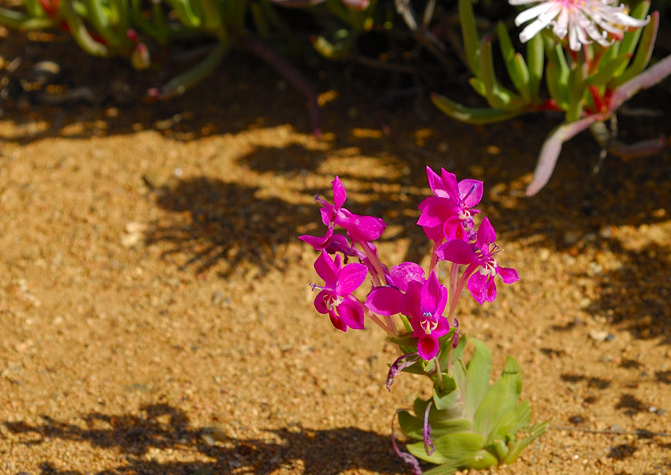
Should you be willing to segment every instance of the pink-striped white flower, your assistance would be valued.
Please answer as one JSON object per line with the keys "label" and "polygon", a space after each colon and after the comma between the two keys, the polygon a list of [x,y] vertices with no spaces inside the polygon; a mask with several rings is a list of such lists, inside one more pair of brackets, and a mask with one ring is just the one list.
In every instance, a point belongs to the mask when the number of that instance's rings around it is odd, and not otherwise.
{"label": "pink-striped white flower", "polygon": [[628,8],[622,4],[614,7],[615,0],[509,0],[510,5],[522,5],[537,4],[519,13],[515,20],[517,26],[531,21],[522,31],[519,36],[522,42],[528,41],[546,27],[551,27],[554,34],[561,39],[568,37],[570,50],[579,51],[582,45],[590,44],[592,40],[605,47],[610,45],[613,39],[620,40],[626,30],[639,28],[647,24],[649,19],[640,20],[627,15]]}

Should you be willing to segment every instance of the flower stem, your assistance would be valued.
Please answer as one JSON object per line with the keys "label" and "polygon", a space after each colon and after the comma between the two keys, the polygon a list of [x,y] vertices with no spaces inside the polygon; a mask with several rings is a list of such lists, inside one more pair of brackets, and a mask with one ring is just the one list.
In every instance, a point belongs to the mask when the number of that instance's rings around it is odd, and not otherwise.
{"label": "flower stem", "polygon": [[467,282],[470,277],[475,271],[478,265],[470,264],[463,273],[456,286],[453,298],[450,303],[450,308],[448,316],[448,321],[453,319],[457,304],[463,290]]}
{"label": "flower stem", "polygon": [[395,336],[398,334],[395,327],[394,323],[391,317],[389,316],[385,318],[386,323],[382,321],[379,317],[364,306],[364,312],[366,316],[370,318],[373,322],[383,329],[385,332],[391,336]]}
{"label": "flower stem", "polygon": [[[376,286],[386,285],[386,280],[384,276],[384,272],[378,258],[372,250],[368,242],[363,242],[357,241],[363,250],[366,256],[375,270],[378,275],[372,274],[372,278],[375,285]],[[384,284],[381,283],[384,282]]]}
{"label": "flower stem", "polygon": [[434,270],[437,265],[438,261],[438,256],[436,253],[437,248],[442,244],[442,240],[440,241],[434,241],[432,252],[430,265],[428,270],[427,273],[427,279]]}
{"label": "flower stem", "polygon": [[[435,357],[434,360],[436,368],[435,369],[438,376],[438,381],[441,392],[444,390],[443,380],[442,376],[442,372],[439,361],[438,357]],[[451,351],[450,349],[450,353],[451,355]]]}

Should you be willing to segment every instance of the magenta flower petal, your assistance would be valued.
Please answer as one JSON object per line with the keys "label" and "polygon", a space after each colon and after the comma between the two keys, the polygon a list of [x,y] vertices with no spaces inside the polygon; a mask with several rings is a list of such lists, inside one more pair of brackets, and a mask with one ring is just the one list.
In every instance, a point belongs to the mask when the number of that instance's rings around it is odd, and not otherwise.
{"label": "magenta flower petal", "polygon": [[368,242],[378,239],[382,234],[386,226],[383,220],[376,217],[357,215],[343,208],[338,213],[335,218],[335,223],[345,229],[353,240]]}
{"label": "magenta flower petal", "polygon": [[321,290],[317,296],[314,301],[314,306],[318,313],[323,314],[328,314],[329,312],[328,301],[330,296],[330,292],[325,290]]}
{"label": "magenta flower petal", "polygon": [[339,283],[338,288],[338,293],[342,295],[345,294],[350,294],[353,292],[362,284],[366,277],[368,270],[365,265],[358,263],[349,263],[343,267],[340,271],[338,279]]}
{"label": "magenta flower petal", "polygon": [[406,292],[403,299],[401,299],[401,304],[400,313],[410,317],[421,317],[421,302],[420,293],[423,282],[411,281],[408,285]]}
{"label": "magenta flower petal", "polygon": [[436,253],[439,259],[465,265],[470,264],[477,264],[478,260],[472,248],[472,246],[462,240],[456,239],[451,239],[437,248]]}
{"label": "magenta flower petal", "polygon": [[516,270],[512,268],[507,268],[497,267],[497,272],[500,277],[504,283],[509,284],[513,283],[519,280],[518,274]]}
{"label": "magenta flower petal", "polygon": [[345,298],[338,306],[337,311],[338,315],[347,327],[354,329],[364,329],[364,314],[363,309],[359,302],[357,301]]}
{"label": "magenta flower petal", "polygon": [[332,186],[334,198],[334,204],[337,208],[341,208],[346,200],[347,196],[344,186],[337,175],[332,182]]}
{"label": "magenta flower petal", "polygon": [[337,329],[343,332],[347,332],[347,326],[344,320],[340,319],[338,315],[333,311],[331,311],[327,314],[329,314],[330,320],[333,326]]}
{"label": "magenta flower petal", "polygon": [[426,197],[420,204],[418,208],[422,211],[420,217],[416,223],[421,226],[427,226],[432,227],[441,226],[444,220],[450,217],[458,214],[458,207],[444,198],[434,196]]}
{"label": "magenta flower petal", "polygon": [[340,255],[336,256],[335,261],[324,251],[322,251],[314,263],[314,267],[317,273],[324,281],[327,287],[334,287],[338,278],[340,259]]}
{"label": "magenta flower petal", "polygon": [[335,216],[336,210],[334,206],[327,203],[327,204],[322,207],[319,211],[321,216],[322,223],[327,226],[331,226]]}
{"label": "magenta flower petal", "polygon": [[368,295],[365,306],[378,315],[387,316],[393,315],[401,311],[401,299],[403,298],[403,294],[395,287],[377,287]]}
{"label": "magenta flower petal", "polygon": [[424,271],[419,264],[412,262],[404,262],[394,267],[389,271],[394,285],[404,292],[407,290],[409,282],[414,281],[422,283],[424,280]]}
{"label": "magenta flower petal", "polygon": [[426,361],[428,361],[434,358],[438,352],[439,346],[438,337],[432,335],[428,335],[419,338],[418,340],[417,347],[419,355]]}
{"label": "magenta flower petal", "polygon": [[478,303],[482,305],[486,301],[492,302],[495,300],[497,293],[494,276],[483,274],[477,271],[469,280],[467,284],[468,289]]}
{"label": "magenta flower petal", "polygon": [[323,250],[327,248],[331,242],[334,234],[332,227],[328,227],[324,236],[322,237],[318,237],[306,235],[299,236],[299,239],[306,243],[310,245],[316,250]]}
{"label": "magenta flower petal", "polygon": [[426,167],[427,175],[427,180],[431,189],[435,196],[446,198],[448,197],[445,191],[441,176],[436,173],[428,166]]}
{"label": "magenta flower petal", "polygon": [[445,169],[441,168],[441,177],[443,185],[443,188],[447,194],[452,200],[457,201],[458,197],[458,182],[455,174],[446,171]]}
{"label": "magenta flower petal", "polygon": [[[467,287],[469,291],[475,300],[481,305],[487,300],[488,293],[487,289],[489,285],[489,276],[488,276],[476,271],[470,278],[467,283]],[[494,293],[495,296],[495,290]]]}
{"label": "magenta flower petal", "polygon": [[464,206],[471,208],[479,204],[483,195],[483,182],[478,180],[466,179],[459,182],[458,187],[459,198],[461,199]]}
{"label": "magenta flower petal", "polygon": [[440,316],[445,308],[447,300],[447,290],[444,286],[440,284],[436,276],[435,272],[432,272],[425,285],[423,285],[420,292],[421,309],[423,316],[429,313],[434,316]]}
{"label": "magenta flower petal", "polygon": [[477,244],[478,248],[481,248],[487,246],[491,243],[495,242],[496,238],[496,234],[488,218],[485,217],[480,225],[478,229],[477,236]]}
{"label": "magenta flower petal", "polygon": [[440,177],[427,166],[427,178],[434,195],[426,198],[420,203],[419,208],[421,212],[417,224],[423,227],[424,232],[429,239],[439,244],[445,240],[456,238],[471,242],[475,237],[472,215],[479,213],[471,208],[479,203],[483,195],[483,186],[481,181],[469,179],[458,182],[456,176],[442,168]]}

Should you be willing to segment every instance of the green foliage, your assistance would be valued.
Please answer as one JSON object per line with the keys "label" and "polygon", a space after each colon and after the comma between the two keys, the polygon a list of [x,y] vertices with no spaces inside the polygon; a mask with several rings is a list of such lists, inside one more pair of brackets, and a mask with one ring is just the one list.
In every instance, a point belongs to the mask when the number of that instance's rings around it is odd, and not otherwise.
{"label": "green foliage", "polygon": [[[472,468],[479,469],[501,464],[509,464],[515,461],[524,448],[545,432],[549,422],[530,424],[530,410],[528,402],[519,400],[522,388],[520,366],[509,356],[500,378],[490,385],[492,354],[483,342],[473,339],[474,347],[470,360],[466,363],[463,356],[466,338],[462,336],[458,347],[451,352],[452,363],[442,375],[442,385],[434,378],[433,396],[427,400],[416,398],[412,411],[401,411],[398,416],[401,429],[407,438],[412,441],[407,447],[410,453],[416,457],[439,466],[424,473],[428,475],[450,474],[456,470]],[[428,410],[427,422],[431,429],[431,438],[436,450],[426,452],[424,426],[427,406]],[[440,353],[450,353],[448,346]]]}

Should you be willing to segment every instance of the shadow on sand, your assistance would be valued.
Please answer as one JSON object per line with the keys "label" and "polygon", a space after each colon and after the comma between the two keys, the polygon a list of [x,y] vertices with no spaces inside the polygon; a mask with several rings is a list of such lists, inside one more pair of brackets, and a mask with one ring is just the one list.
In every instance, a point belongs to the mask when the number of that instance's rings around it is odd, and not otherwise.
{"label": "shadow on sand", "polygon": [[[30,435],[29,444],[39,444],[48,439],[88,442],[94,448],[119,450],[125,457],[128,463],[95,473],[99,475],[125,474],[210,475],[229,473],[267,475],[281,468],[287,469],[296,468],[298,472],[307,475],[334,475],[346,470],[363,469],[387,475],[403,474],[408,470],[392,451],[389,437],[351,427],[327,430],[312,430],[298,427],[266,430],[267,439],[235,439],[224,435],[226,429],[196,428],[190,426],[187,415],[178,409],[165,404],[143,406],[139,416],[90,413],[84,417],[86,428],[44,417],[42,424],[31,425],[20,422],[4,422],[6,428],[19,439]],[[147,453],[153,449],[186,450],[204,455],[209,461],[199,462],[181,462],[148,460]],[[83,472],[57,469],[52,462],[45,460],[40,467],[42,475],[83,475]]]}

